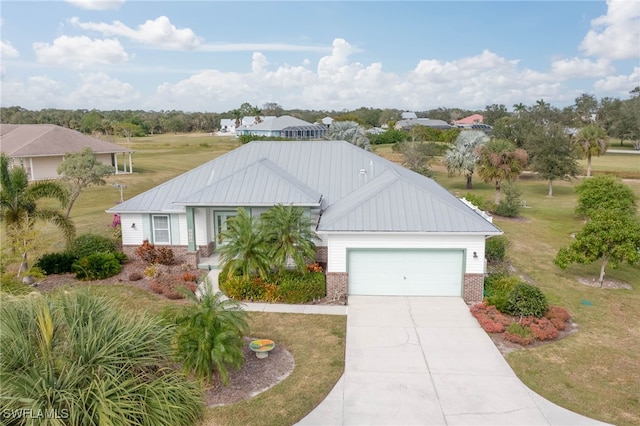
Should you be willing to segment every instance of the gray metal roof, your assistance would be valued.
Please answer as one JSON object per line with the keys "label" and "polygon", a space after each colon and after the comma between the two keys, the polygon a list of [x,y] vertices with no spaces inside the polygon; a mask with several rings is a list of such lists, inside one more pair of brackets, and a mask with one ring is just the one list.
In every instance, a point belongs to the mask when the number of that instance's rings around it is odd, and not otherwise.
{"label": "gray metal roof", "polygon": [[239,130],[262,131],[269,131],[280,130],[284,129],[288,127],[303,126],[309,126],[313,124],[297,118],[287,115],[277,117],[270,117],[259,123],[254,124],[250,125],[244,125],[237,129]]}
{"label": "gray metal roof", "polygon": [[20,125],[0,124],[0,145],[2,152],[12,157],[62,156],[68,153],[79,152],[84,148],[89,147],[96,154],[129,152],[133,151],[116,144],[89,136],[74,130],[51,124],[24,124]]}
{"label": "gray metal roof", "polygon": [[490,235],[502,232],[434,181],[344,141],[290,141],[284,142],[256,141],[247,144],[114,207],[108,212],[119,213],[148,212],[183,212],[185,206],[239,206],[285,204],[319,206],[323,211],[318,226],[318,231],[330,231],[449,232],[475,232]]}

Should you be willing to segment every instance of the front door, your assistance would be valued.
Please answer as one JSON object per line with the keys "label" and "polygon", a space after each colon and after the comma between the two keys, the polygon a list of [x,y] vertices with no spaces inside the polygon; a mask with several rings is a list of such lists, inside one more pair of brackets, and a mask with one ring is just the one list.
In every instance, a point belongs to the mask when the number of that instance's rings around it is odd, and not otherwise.
{"label": "front door", "polygon": [[227,228],[226,220],[237,215],[237,211],[216,211],[214,214],[214,221],[216,244],[217,248],[225,245],[225,241],[223,241],[221,235]]}

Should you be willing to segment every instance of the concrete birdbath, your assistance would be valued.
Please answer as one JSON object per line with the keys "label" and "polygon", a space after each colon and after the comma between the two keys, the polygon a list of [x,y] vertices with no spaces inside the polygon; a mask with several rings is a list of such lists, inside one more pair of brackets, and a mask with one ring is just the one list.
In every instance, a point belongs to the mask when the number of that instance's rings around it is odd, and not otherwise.
{"label": "concrete birdbath", "polygon": [[268,357],[269,352],[275,348],[275,344],[272,340],[264,339],[259,340],[255,340],[251,341],[249,345],[250,349],[256,353],[257,358],[262,359]]}

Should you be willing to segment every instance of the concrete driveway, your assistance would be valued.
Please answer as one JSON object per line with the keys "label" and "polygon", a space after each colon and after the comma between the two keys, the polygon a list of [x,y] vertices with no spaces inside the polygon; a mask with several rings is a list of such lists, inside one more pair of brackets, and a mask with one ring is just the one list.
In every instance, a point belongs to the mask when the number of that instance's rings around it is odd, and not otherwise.
{"label": "concrete driveway", "polygon": [[349,296],[346,353],[344,374],[324,402],[301,421],[300,425],[570,425],[603,424],[561,408],[547,401],[529,389],[518,379],[494,344],[471,315],[467,306],[461,298],[449,297],[407,297]]}

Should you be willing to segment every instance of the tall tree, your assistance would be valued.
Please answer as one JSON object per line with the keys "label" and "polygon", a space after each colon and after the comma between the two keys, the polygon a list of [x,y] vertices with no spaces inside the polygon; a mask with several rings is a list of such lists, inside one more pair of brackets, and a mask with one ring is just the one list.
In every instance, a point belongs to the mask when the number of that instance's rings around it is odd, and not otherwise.
{"label": "tall tree", "polygon": [[593,155],[599,156],[605,154],[607,149],[607,140],[608,138],[606,132],[600,127],[596,125],[588,125],[581,129],[578,133],[575,140],[580,150],[587,159],[587,177],[591,177],[591,163]]}
{"label": "tall tree", "polygon": [[601,260],[600,271],[598,282],[602,288],[607,265],[616,269],[620,263],[626,262],[633,265],[640,261],[640,220],[633,214],[621,214],[615,210],[601,209],[594,213],[591,219],[577,235],[573,243],[560,249],[553,262],[563,270],[573,263],[588,264]]}
{"label": "tall tree", "polygon": [[306,272],[306,268],[309,261],[314,261],[316,250],[314,240],[318,237],[312,229],[313,223],[301,207],[276,205],[261,216],[260,224],[267,243],[270,248],[270,257],[275,265],[281,269],[286,268],[289,260],[293,261],[297,270],[302,273]]}
{"label": "tall tree", "polygon": [[528,162],[528,155],[525,150],[518,148],[512,143],[506,140],[499,139],[495,139],[483,145],[481,149],[477,167],[478,175],[486,182],[495,182],[495,204],[499,204],[501,199],[501,185],[503,181],[510,182],[516,180]]}
{"label": "tall tree", "polygon": [[531,164],[533,171],[537,172],[542,178],[548,181],[548,195],[550,198],[553,194],[553,181],[559,179],[567,180],[576,176],[579,172],[579,166],[576,159],[576,155],[570,140],[564,132],[564,129],[560,125],[555,125],[548,128],[540,140],[535,143],[531,152],[532,159]]}
{"label": "tall tree", "polygon": [[508,116],[509,114],[505,105],[501,104],[494,104],[490,105],[487,105],[483,114],[484,119],[483,121],[485,124],[492,125],[500,118]]}
{"label": "tall tree", "polygon": [[365,129],[355,121],[333,121],[330,126],[325,136],[326,140],[344,140],[352,144],[368,151],[371,150],[370,142],[366,135]]}
{"label": "tall tree", "polygon": [[575,110],[579,120],[584,124],[588,124],[593,123],[594,120],[592,118],[596,112],[598,108],[598,102],[593,94],[585,93],[575,99]]}
{"label": "tall tree", "polygon": [[526,105],[521,102],[517,104],[515,104],[513,105],[514,111],[515,112],[517,117],[520,118],[523,113],[526,112],[527,108]]}
{"label": "tall tree", "polygon": [[409,169],[424,176],[432,177],[431,164],[434,158],[439,152],[438,147],[434,142],[418,142],[404,141],[394,145],[393,149],[401,153],[403,158],[403,165]]}
{"label": "tall tree", "polygon": [[450,176],[464,174],[466,178],[466,189],[472,189],[472,179],[476,164],[479,158],[479,147],[489,141],[489,137],[484,132],[471,130],[461,132],[457,139],[454,147],[446,151],[444,158],[444,162]]}
{"label": "tall tree", "polygon": [[105,177],[109,176],[114,173],[114,168],[99,161],[91,148],[84,148],[81,152],[67,154],[64,160],[58,166],[57,171],[62,181],[66,184],[70,195],[65,214],[65,218],[69,218],[70,212],[75,202],[84,189],[92,185],[106,185]]}
{"label": "tall tree", "polygon": [[[7,233],[7,237],[16,241],[24,240],[25,236],[29,234],[28,230],[32,229],[37,221],[51,222],[61,230],[67,242],[71,241],[75,233],[75,228],[72,222],[63,214],[59,210],[39,207],[37,202],[44,198],[52,198],[58,200],[63,208],[67,205],[69,197],[68,191],[56,181],[45,181],[29,184],[26,171],[20,167],[10,167],[10,159],[4,154],[0,154],[0,219],[3,223]],[[28,270],[27,251],[22,253],[23,263],[20,272]],[[23,246],[27,247],[29,242],[23,241]]]}

